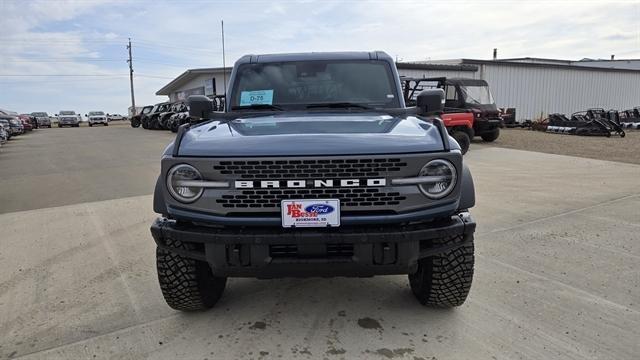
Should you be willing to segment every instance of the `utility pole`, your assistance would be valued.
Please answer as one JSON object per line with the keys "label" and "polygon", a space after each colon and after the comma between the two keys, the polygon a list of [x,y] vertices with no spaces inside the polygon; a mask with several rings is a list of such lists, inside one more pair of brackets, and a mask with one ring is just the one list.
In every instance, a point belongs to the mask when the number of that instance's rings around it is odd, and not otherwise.
{"label": "utility pole", "polygon": [[135,103],[134,89],[133,82],[133,76],[132,55],[132,51],[131,40],[129,37],[128,46],[127,44],[128,53],[129,57],[127,61],[129,63],[130,77],[130,88],[131,94],[132,114],[130,115],[136,115],[137,113]]}
{"label": "utility pole", "polygon": [[224,89],[225,105],[227,100],[226,97],[226,86],[227,88],[226,79],[226,67],[225,54],[224,33],[224,22],[225,21],[221,20],[221,26],[222,42],[223,72],[223,85]]}

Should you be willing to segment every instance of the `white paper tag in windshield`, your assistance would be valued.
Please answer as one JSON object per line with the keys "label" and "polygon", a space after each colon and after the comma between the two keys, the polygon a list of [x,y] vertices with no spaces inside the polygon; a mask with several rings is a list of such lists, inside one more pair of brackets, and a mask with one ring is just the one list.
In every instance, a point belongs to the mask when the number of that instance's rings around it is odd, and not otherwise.
{"label": "white paper tag in windshield", "polygon": [[273,99],[273,90],[256,90],[252,91],[242,91],[240,99],[240,106],[261,105],[272,105]]}

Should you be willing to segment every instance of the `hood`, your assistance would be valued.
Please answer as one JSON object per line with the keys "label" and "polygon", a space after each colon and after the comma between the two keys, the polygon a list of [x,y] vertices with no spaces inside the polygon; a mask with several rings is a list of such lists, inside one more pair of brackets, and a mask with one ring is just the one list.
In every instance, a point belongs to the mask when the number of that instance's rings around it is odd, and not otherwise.
{"label": "hood", "polygon": [[212,121],[192,128],[185,133],[180,144],[179,156],[289,156],[377,154],[432,152],[443,150],[443,145],[438,129],[431,123],[409,115],[395,116],[378,113],[312,113],[270,114],[266,115],[241,117],[230,121]]}

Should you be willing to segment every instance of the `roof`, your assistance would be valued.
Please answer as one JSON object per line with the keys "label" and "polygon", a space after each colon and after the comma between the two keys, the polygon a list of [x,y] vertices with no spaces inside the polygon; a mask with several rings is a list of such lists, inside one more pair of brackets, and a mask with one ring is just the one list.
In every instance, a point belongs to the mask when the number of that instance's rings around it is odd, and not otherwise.
{"label": "roof", "polygon": [[478,67],[474,65],[464,64],[436,64],[432,63],[410,62],[397,62],[396,65],[398,69],[413,70],[431,70],[454,71],[463,71],[476,72],[478,69]]}
{"label": "roof", "polygon": [[[219,67],[215,68],[209,68],[189,69],[184,72],[156,92],[156,95],[169,95],[172,90],[190,81],[198,75],[203,74],[208,74],[222,71],[226,68]],[[230,68],[227,68],[227,72],[231,70]]]}
{"label": "roof", "polygon": [[296,53],[269,54],[251,55],[242,56],[235,64],[252,63],[284,62],[289,61],[303,61],[326,60],[377,60],[392,61],[392,59],[387,53],[380,51],[364,52],[349,51],[345,52],[318,52]]}
{"label": "roof", "polygon": [[610,68],[606,67],[591,66],[579,65],[546,63],[524,62],[498,60],[489,60],[467,59],[460,59],[461,64],[474,65],[496,65],[520,67],[554,68],[559,69],[568,69],[584,71],[614,72],[640,73],[640,70],[636,69]]}

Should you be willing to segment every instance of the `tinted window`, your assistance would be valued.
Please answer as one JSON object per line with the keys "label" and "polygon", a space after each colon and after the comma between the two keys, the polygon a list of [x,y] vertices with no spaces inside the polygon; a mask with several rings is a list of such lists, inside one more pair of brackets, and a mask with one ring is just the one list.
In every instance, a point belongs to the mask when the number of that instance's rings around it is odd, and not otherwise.
{"label": "tinted window", "polygon": [[395,88],[395,84],[390,67],[386,62],[378,61],[302,61],[259,64],[243,64],[238,69],[232,106],[240,106],[243,93],[247,96],[253,92],[266,91],[272,98],[268,103],[285,107],[303,107],[307,104],[314,104],[344,102],[351,102],[374,107],[399,107],[399,102]]}

